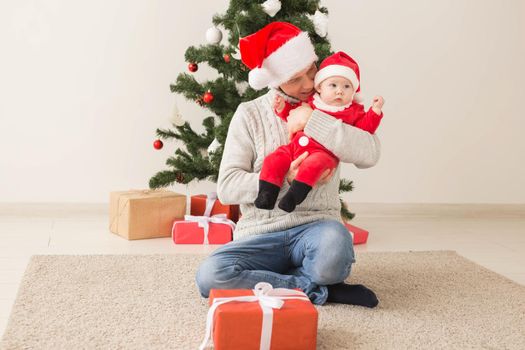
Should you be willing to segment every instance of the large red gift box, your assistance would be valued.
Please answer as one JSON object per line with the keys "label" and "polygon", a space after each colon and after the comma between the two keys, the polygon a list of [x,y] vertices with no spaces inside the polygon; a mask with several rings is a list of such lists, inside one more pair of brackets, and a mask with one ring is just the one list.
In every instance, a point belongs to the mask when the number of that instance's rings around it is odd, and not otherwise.
{"label": "large red gift box", "polygon": [[[263,311],[258,301],[250,302],[231,301],[218,306],[213,317],[213,333],[212,338],[216,350],[242,349],[247,350],[260,350],[263,319]],[[317,310],[309,300],[296,299],[285,299],[283,306],[279,309],[273,309],[273,320],[271,328],[270,350],[277,350],[311,350],[316,350],[318,314]],[[227,290],[211,289],[209,297],[210,307],[216,298],[247,296],[253,296],[255,291],[247,289],[239,289]]]}
{"label": "large red gift box", "polygon": [[347,223],[345,223],[345,225],[349,231],[353,238],[353,243],[354,245],[366,243],[368,238],[369,232],[365,230]]}
{"label": "large red gift box", "polygon": [[[237,222],[239,218],[239,205],[225,205],[221,203],[218,199],[215,199],[215,202],[209,216],[212,216],[218,214],[226,214],[228,219]],[[191,196],[190,214],[196,216],[201,216],[205,215],[205,213],[208,197],[207,195],[202,194],[198,195]]]}
{"label": "large red gift box", "polygon": [[[179,244],[204,244],[204,228],[198,226],[197,222],[178,220],[173,223],[172,236],[174,243]],[[224,244],[232,241],[232,228],[226,224],[216,223],[210,222],[208,236],[209,244]]]}

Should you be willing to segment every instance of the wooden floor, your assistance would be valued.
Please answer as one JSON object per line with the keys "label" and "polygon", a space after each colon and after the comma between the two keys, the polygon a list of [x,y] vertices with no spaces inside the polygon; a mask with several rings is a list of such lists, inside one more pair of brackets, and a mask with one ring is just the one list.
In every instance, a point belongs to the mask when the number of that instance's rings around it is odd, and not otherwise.
{"label": "wooden floor", "polygon": [[[356,246],[356,253],[369,251],[452,250],[525,286],[525,205],[429,205],[355,204],[351,208],[358,216],[351,222],[370,231],[368,244]],[[24,270],[31,255],[36,254],[134,254],[211,252],[216,246],[175,246],[168,238],[137,241],[127,241],[109,232],[107,206],[94,204],[0,204],[0,334],[3,333]]]}

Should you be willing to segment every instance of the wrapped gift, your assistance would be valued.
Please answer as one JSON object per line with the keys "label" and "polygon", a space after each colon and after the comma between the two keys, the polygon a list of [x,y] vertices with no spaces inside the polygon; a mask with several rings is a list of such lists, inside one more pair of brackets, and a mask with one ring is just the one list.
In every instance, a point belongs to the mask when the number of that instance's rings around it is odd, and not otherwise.
{"label": "wrapped gift", "polygon": [[318,315],[317,310],[302,291],[282,288],[273,289],[269,283],[259,282],[252,291],[239,289],[228,290],[212,289],[209,296],[210,308],[207,316],[206,333],[205,338],[200,347],[203,350],[212,339],[216,350],[242,349],[247,350],[271,349],[275,350],[292,349],[303,350],[316,349]]}
{"label": "wrapped gift", "polygon": [[353,238],[353,241],[354,245],[366,243],[368,238],[369,232],[365,230],[347,223],[345,223],[345,225],[349,231]]}
{"label": "wrapped gift", "polygon": [[110,195],[110,231],[130,240],[163,237],[171,237],[173,221],[184,217],[186,210],[186,197],[185,195],[165,190],[133,190],[127,191],[112,192]]}
{"label": "wrapped gift", "polygon": [[225,214],[218,214],[211,217],[186,215],[183,221],[178,220],[173,223],[172,236],[174,243],[179,244],[224,244],[232,241],[233,230],[235,229],[235,223],[227,218]]}
{"label": "wrapped gift", "polygon": [[[237,222],[239,218],[239,205],[225,205],[220,202],[217,198],[217,194],[213,192],[206,195],[202,194],[193,196],[191,198],[190,214],[194,216],[212,216],[218,214],[226,214],[227,218],[235,222]],[[210,206],[211,204],[210,212],[206,214],[207,210]]]}

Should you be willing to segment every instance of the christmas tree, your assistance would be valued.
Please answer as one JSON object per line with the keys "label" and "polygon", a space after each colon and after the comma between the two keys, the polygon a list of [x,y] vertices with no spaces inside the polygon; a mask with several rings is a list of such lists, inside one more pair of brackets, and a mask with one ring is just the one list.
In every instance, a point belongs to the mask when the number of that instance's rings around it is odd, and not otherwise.
{"label": "christmas tree", "polygon": [[[166,161],[169,170],[160,171],[149,180],[150,188],[166,187],[176,182],[186,184],[194,180],[206,180],[217,181],[220,163],[230,121],[239,104],[265,94],[267,90],[254,91],[248,84],[248,68],[241,62],[238,47],[239,38],[252,34],[271,22],[278,21],[289,22],[309,33],[317,55],[321,60],[333,53],[326,37],[328,9],[319,5],[320,0],[288,0],[281,3],[279,0],[256,1],[252,0],[232,0],[225,14],[213,16],[213,26],[206,33],[207,44],[198,47],[190,46],[185,53],[185,59],[188,63],[189,73],[181,73],[170,87],[172,92],[177,93],[209,110],[213,115],[205,118],[202,123],[206,132],[200,134],[194,131],[188,122],[172,124],[174,129],[157,129],[156,134],[161,140],[177,139],[184,143],[186,149],[178,148],[173,156]],[[212,81],[198,82],[195,75],[201,63],[206,63],[217,71],[219,77]],[[340,183],[340,192],[352,191],[352,181],[342,179]],[[344,219],[350,219],[355,215],[349,212],[345,203],[341,199],[342,205],[341,213]],[[221,44],[224,30],[228,35],[228,44]],[[162,147],[162,141],[157,140],[154,145],[157,149]]]}

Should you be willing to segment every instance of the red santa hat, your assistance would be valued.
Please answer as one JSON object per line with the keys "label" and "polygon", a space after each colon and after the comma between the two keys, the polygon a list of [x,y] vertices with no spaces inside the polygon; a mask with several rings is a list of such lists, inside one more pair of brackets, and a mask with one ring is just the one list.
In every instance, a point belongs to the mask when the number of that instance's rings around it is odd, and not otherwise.
{"label": "red santa hat", "polygon": [[345,53],[340,51],[326,58],[321,64],[314,80],[316,91],[321,83],[321,82],[330,77],[339,76],[346,78],[352,83],[355,92],[354,99],[360,100],[359,91],[360,93],[360,75],[358,63]]}
{"label": "red santa hat", "polygon": [[305,69],[318,59],[307,32],[304,32],[292,24],[285,22],[273,22],[258,31],[250,35],[240,39],[239,45],[242,62],[251,70],[249,73],[249,83],[251,87],[257,90],[267,87],[277,87],[288,80],[300,71]]}

